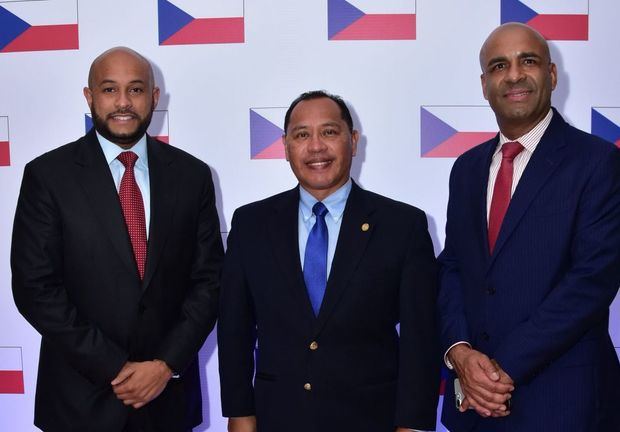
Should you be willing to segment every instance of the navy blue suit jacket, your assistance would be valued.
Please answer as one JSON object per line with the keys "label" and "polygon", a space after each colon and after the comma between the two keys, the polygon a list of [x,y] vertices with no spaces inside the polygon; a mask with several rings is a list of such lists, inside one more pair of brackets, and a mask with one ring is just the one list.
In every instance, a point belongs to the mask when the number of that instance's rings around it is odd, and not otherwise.
{"label": "navy blue suit jacket", "polygon": [[[436,321],[437,267],[424,213],[416,208],[363,190],[354,184],[346,204],[332,267],[320,313],[315,317],[305,288],[299,255],[298,232],[299,188],[238,208],[233,218],[223,273],[218,336],[223,414],[228,417],[257,415],[258,432],[322,432],[348,430],[367,432],[393,432],[395,425],[434,430],[439,384]],[[400,321],[400,337],[395,329]],[[254,349],[257,338],[258,346],[255,359]]]}
{"label": "navy blue suit jacket", "polygon": [[451,173],[445,249],[439,257],[442,266],[439,302],[443,351],[458,341],[467,341],[476,349],[495,359],[515,382],[512,413],[503,419],[483,419],[474,412],[460,413],[455,409],[452,378],[448,380],[442,418],[444,424],[452,431],[589,431],[620,430],[617,403],[620,399],[620,366],[608,332],[609,307],[620,285],[620,151],[611,144],[570,126],[555,110],[552,121],[531,158],[511,200],[493,254],[489,254],[487,239],[486,195],[490,162],[498,141],[497,137],[470,150],[457,159]]}

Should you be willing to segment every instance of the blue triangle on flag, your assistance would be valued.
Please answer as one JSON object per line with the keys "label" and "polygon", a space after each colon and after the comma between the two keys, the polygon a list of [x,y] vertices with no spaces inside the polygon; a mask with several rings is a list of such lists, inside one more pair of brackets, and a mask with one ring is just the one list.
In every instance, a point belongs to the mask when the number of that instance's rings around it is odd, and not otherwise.
{"label": "blue triangle on flag", "polygon": [[0,5],[0,50],[4,49],[8,45],[31,26],[23,20]]}
{"label": "blue triangle on flag", "polygon": [[85,114],[85,131],[86,133],[92,129],[94,125],[93,122],[91,115]]}
{"label": "blue triangle on flag", "polygon": [[337,34],[365,15],[365,13],[345,0],[328,0],[328,39],[332,38]]}
{"label": "blue triangle on flag", "polygon": [[528,23],[528,22],[539,14],[518,0],[501,0],[501,23],[514,22]]}
{"label": "blue triangle on flag", "polygon": [[259,154],[283,135],[283,130],[250,108],[250,131],[251,153],[251,157],[254,157]]}
{"label": "blue triangle on flag", "polygon": [[170,2],[165,0],[158,0],[158,15],[159,37],[159,43],[160,45],[166,40],[195,19],[193,17]]}
{"label": "blue triangle on flag", "polygon": [[445,122],[422,107],[421,108],[421,155],[424,155],[435,148],[440,144],[458,132],[458,131]]}
{"label": "blue triangle on flag", "polygon": [[591,128],[592,134],[596,135],[610,142],[615,144],[620,138],[620,126],[616,124],[600,113],[596,109],[592,108],[591,123]]}

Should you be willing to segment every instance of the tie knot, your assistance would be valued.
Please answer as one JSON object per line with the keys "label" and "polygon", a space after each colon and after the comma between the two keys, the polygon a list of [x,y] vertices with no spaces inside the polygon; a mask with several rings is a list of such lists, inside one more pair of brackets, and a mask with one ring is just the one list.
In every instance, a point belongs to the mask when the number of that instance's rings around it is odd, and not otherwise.
{"label": "tie knot", "polygon": [[125,167],[126,168],[133,168],[138,158],[138,155],[131,151],[121,152],[117,157],[117,158]]}
{"label": "tie knot", "polygon": [[318,217],[323,218],[328,211],[324,204],[323,203],[319,201],[313,206],[312,210],[314,214]]}
{"label": "tie knot", "polygon": [[517,141],[513,142],[508,142],[504,143],[501,149],[502,153],[502,158],[512,160],[525,148]]}

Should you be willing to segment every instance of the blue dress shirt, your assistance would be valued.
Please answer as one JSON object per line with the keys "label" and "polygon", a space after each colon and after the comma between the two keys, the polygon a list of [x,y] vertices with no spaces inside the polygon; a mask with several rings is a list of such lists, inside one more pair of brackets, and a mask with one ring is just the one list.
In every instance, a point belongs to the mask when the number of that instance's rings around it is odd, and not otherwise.
{"label": "blue dress shirt", "polygon": [[141,192],[145,211],[145,216],[147,239],[149,234],[150,214],[150,186],[149,179],[148,158],[146,144],[146,133],[132,148],[126,150],[104,138],[97,131],[97,137],[111,172],[117,191],[119,190],[121,180],[125,170],[124,166],[117,158],[119,154],[125,151],[131,151],[137,154],[138,158],[134,167],[134,171],[136,182]]}
{"label": "blue dress shirt", "polygon": [[[327,280],[329,276],[341,225],[343,215],[346,204],[352,185],[351,178],[345,184],[322,201],[329,212],[325,217],[328,233]],[[315,224],[316,218],[311,209],[318,200],[302,187],[300,185],[300,198],[298,218],[298,229],[299,249],[302,268],[303,269],[306,245],[310,231]]]}

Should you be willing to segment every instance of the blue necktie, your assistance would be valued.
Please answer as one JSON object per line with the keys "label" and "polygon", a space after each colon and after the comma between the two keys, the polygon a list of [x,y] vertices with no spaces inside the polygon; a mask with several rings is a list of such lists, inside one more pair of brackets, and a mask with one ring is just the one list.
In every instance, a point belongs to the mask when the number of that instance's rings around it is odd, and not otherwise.
{"label": "blue necktie", "polygon": [[305,282],[308,293],[315,315],[318,315],[326,288],[327,274],[327,260],[328,238],[328,232],[325,220],[325,216],[329,210],[320,202],[318,202],[314,205],[312,210],[316,217],[316,221],[308,237],[305,251],[304,268],[303,270]]}

